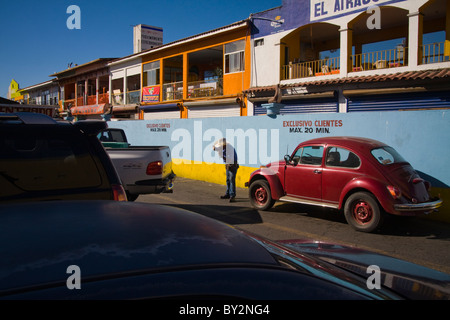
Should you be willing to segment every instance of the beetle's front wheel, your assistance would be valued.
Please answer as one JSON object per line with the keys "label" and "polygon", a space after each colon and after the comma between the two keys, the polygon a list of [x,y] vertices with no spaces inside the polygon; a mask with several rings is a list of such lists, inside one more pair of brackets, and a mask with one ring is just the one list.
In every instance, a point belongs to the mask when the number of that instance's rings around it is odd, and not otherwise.
{"label": "beetle's front wheel", "polygon": [[249,188],[249,195],[250,201],[253,207],[259,210],[268,210],[273,206],[275,202],[272,198],[270,188],[266,180],[257,180],[252,182]]}
{"label": "beetle's front wheel", "polygon": [[349,225],[351,225],[355,230],[365,232],[371,232],[380,227],[383,221],[383,212],[375,197],[371,194],[366,192],[357,192],[349,197],[345,203],[344,212],[345,217]]}

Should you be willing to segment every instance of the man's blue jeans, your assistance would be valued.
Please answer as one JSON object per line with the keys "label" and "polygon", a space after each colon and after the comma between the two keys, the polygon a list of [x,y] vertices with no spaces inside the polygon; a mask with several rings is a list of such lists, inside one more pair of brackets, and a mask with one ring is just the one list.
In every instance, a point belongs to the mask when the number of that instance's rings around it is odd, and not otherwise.
{"label": "man's blue jeans", "polygon": [[236,195],[236,177],[237,169],[235,170],[228,170],[227,168],[226,173],[226,182],[227,188],[226,195],[228,195],[231,197],[235,197]]}

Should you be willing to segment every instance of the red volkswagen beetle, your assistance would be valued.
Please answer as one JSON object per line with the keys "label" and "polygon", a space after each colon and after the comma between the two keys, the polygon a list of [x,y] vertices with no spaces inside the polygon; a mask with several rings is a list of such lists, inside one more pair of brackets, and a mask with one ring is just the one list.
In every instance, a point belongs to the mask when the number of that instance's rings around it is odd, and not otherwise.
{"label": "red volkswagen beetle", "polygon": [[298,145],[291,156],[286,155],[284,159],[264,166],[252,173],[248,182],[250,201],[257,210],[269,210],[277,200],[333,208],[342,210],[348,223],[358,231],[371,232],[380,227],[385,213],[397,215],[414,215],[432,212],[442,205],[441,199],[432,199],[429,193],[430,183],[423,180],[406,160],[393,148],[381,142],[371,139],[355,137],[327,137],[306,141]]}

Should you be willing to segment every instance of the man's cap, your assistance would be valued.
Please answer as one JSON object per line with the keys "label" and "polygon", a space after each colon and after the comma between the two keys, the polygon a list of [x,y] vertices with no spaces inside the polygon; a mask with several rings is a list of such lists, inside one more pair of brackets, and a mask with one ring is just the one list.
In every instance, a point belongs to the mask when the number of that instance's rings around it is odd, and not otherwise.
{"label": "man's cap", "polygon": [[226,145],[226,139],[224,138],[222,138],[218,140],[214,143],[214,148],[220,148]]}

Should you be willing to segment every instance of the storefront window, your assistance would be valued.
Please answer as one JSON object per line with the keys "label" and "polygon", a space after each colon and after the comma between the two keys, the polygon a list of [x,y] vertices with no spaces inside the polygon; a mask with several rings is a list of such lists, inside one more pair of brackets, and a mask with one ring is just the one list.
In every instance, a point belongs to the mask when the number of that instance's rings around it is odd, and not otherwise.
{"label": "storefront window", "polygon": [[229,73],[238,72],[244,71],[244,60],[245,40],[240,40],[225,45],[225,73]]}
{"label": "storefront window", "polygon": [[155,61],[147,64],[144,64],[143,69],[143,87],[159,85],[160,83],[160,63],[159,61]]}

